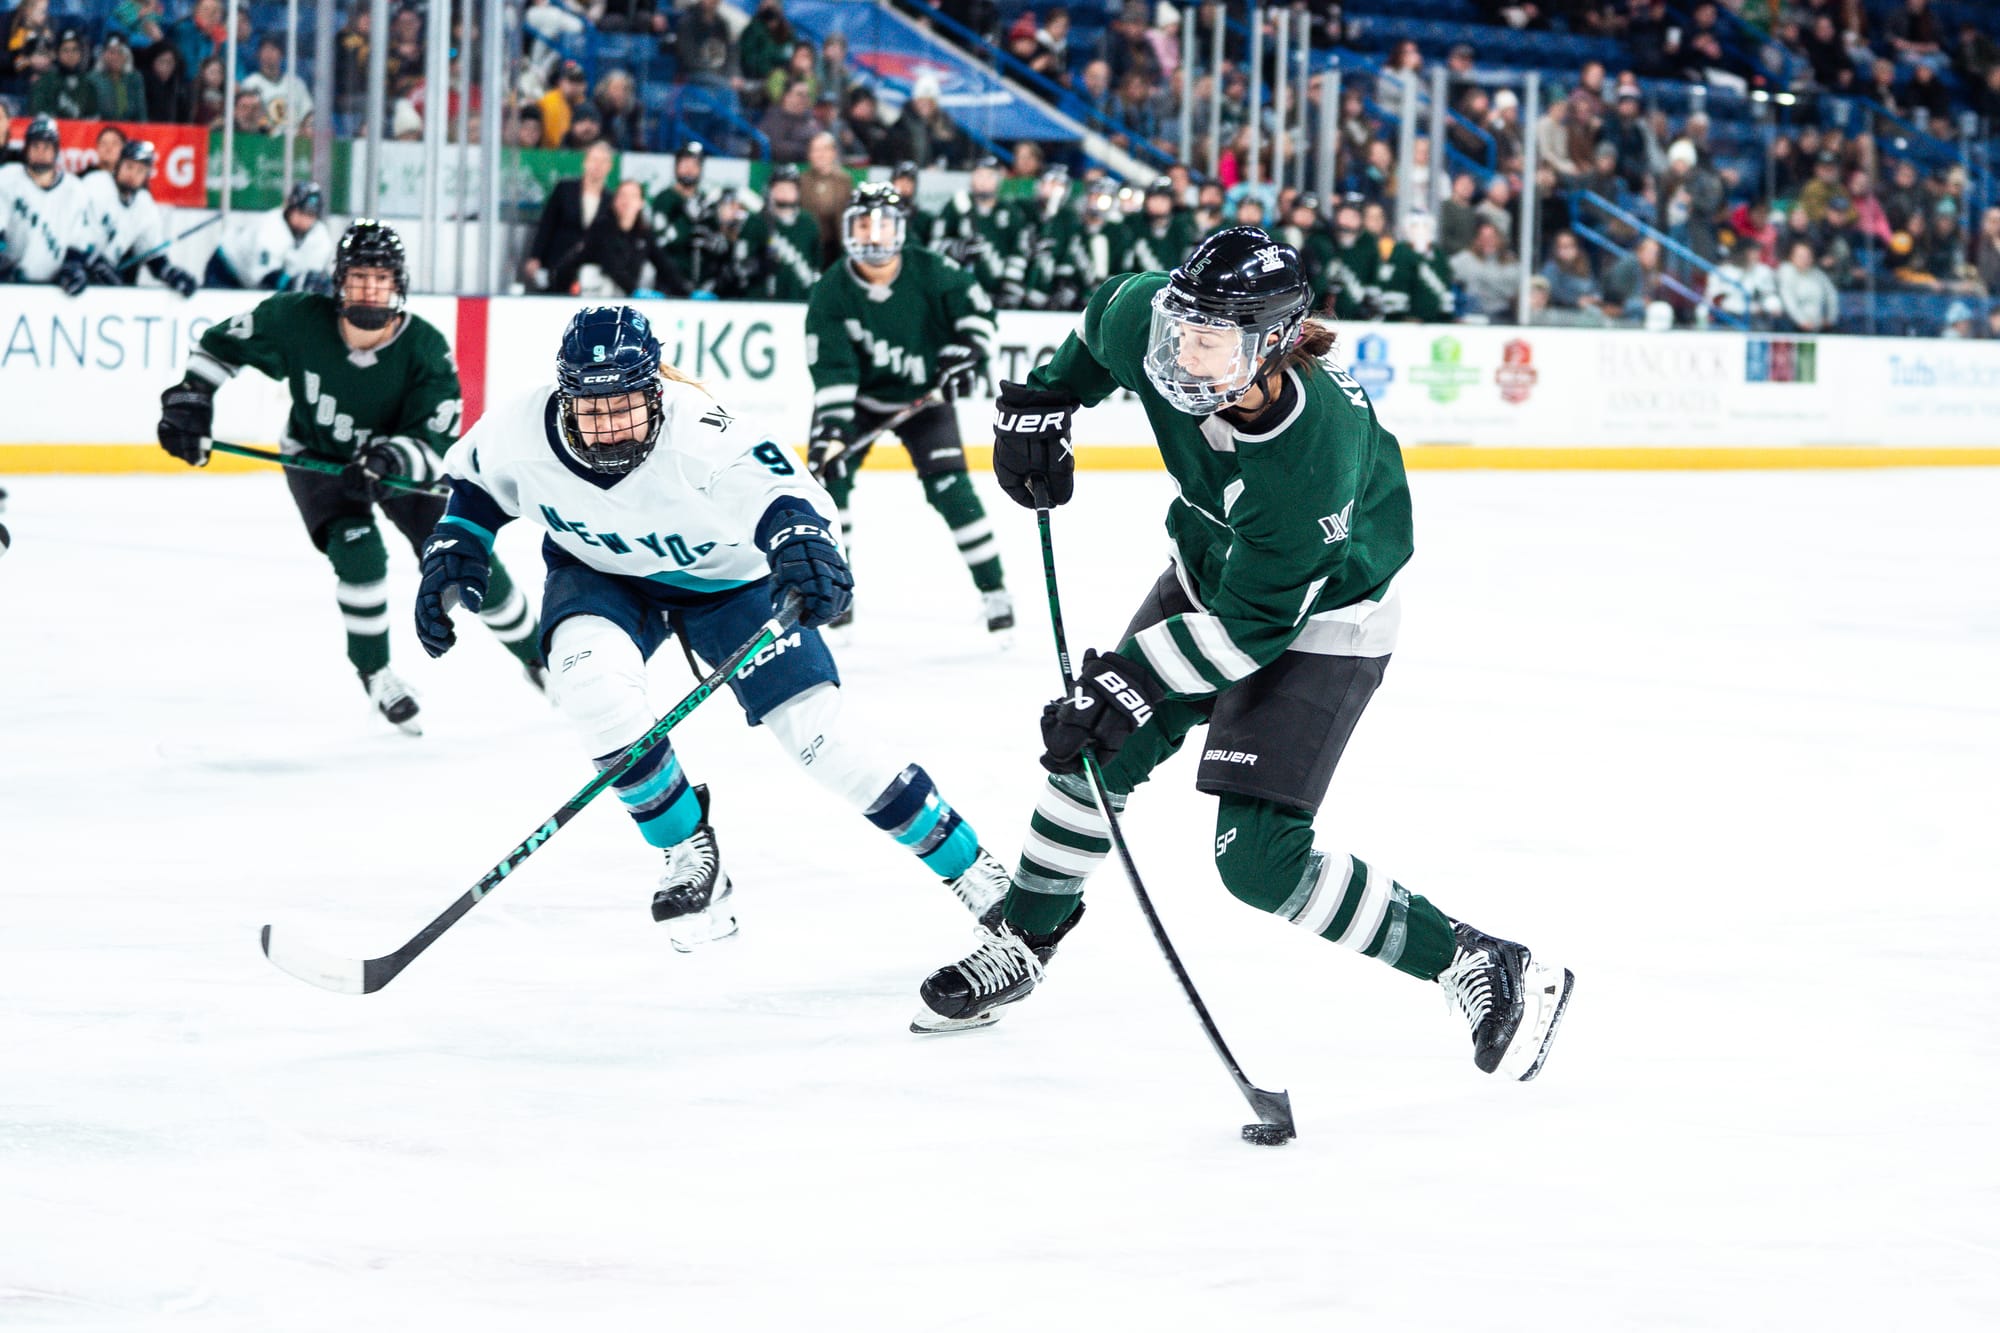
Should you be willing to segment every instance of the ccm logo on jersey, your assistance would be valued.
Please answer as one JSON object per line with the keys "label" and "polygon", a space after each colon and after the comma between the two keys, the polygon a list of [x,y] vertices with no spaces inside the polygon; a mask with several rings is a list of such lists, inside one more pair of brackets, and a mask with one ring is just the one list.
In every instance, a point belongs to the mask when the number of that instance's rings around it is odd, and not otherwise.
{"label": "ccm logo on jersey", "polygon": [[1254,753],[1216,749],[1209,749],[1203,753],[1203,762],[1215,762],[1253,766],[1260,756]]}
{"label": "ccm logo on jersey", "polygon": [[775,641],[773,645],[761,651],[747,662],[735,673],[737,679],[747,678],[760,666],[766,665],[788,649],[798,649],[801,645],[801,636],[799,631],[795,630],[786,637]]}
{"label": "ccm logo on jersey", "polygon": [[[1094,678],[1099,685],[1112,694],[1113,698],[1133,717],[1135,726],[1143,726],[1152,718],[1153,710],[1141,693],[1127,682],[1117,672],[1105,672]],[[1079,688],[1078,711],[1090,707],[1090,702]]]}
{"label": "ccm logo on jersey", "polygon": [[1020,412],[1010,416],[1003,413],[997,416],[996,425],[998,429],[1020,433],[1032,433],[1048,430],[1058,430],[1062,428],[1067,414],[1059,410],[1045,413]]}

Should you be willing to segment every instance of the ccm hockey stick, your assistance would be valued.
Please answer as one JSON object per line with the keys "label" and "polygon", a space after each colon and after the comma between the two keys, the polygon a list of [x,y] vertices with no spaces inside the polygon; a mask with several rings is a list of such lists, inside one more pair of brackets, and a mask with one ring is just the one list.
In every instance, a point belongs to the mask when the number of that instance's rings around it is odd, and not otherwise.
{"label": "ccm hockey stick", "polygon": [[[345,465],[305,455],[289,455],[211,439],[210,444],[213,451],[276,463],[282,467],[337,476],[345,470]],[[391,476],[382,479],[382,483],[392,489],[409,493],[446,497],[451,493],[444,483],[425,484],[406,477]]]}
{"label": "ccm hockey stick", "polygon": [[816,469],[810,470],[814,480],[824,484],[828,469],[840,459],[868,448],[882,436],[893,431],[919,413],[945,400],[933,392],[896,412],[857,441],[829,454],[821,460]]}
{"label": "ccm hockey stick", "polygon": [[533,853],[730,679],[745,663],[786,635],[796,625],[802,605],[794,593],[775,617],[766,621],[755,635],[705,678],[654,726],[481,877],[479,881],[401,947],[388,955],[365,960],[341,958],[295,942],[266,924],[260,933],[263,952],[278,968],[303,981],[336,992],[367,995],[383,988],[522,864]]}
{"label": "ccm hockey stick", "polygon": [[[1226,1067],[1237,1088],[1260,1119],[1242,1127],[1241,1134],[1246,1141],[1263,1146],[1279,1146],[1297,1136],[1287,1091],[1271,1092],[1252,1085],[1228,1047],[1169,938],[1147,892],[1112,805],[1095,755],[1086,749],[1083,762],[1115,848],[1149,928],[1215,1052]],[[1050,499],[1042,482],[1032,481],[1053,632],[1066,696],[1074,681],[1062,616],[1052,540]]]}

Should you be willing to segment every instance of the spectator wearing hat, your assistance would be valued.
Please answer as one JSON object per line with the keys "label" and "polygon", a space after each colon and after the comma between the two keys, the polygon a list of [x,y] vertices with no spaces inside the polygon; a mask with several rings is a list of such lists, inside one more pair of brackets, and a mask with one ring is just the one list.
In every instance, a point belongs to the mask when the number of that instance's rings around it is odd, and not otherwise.
{"label": "spectator wearing hat", "polygon": [[264,102],[272,134],[300,134],[306,130],[313,107],[313,99],[297,73],[286,71],[284,42],[275,35],[267,35],[257,43],[257,72],[244,79],[241,86],[256,90]]}
{"label": "spectator wearing hat", "polygon": [[969,168],[972,156],[972,144],[940,106],[941,88],[935,76],[927,73],[915,80],[910,97],[890,132],[890,157],[913,161],[921,167]]}
{"label": "spectator wearing hat", "polygon": [[812,113],[810,85],[805,80],[797,80],[787,86],[776,104],[767,110],[758,127],[769,142],[772,162],[797,164],[805,161],[810,143],[821,131]]}
{"label": "spectator wearing hat", "polygon": [[564,61],[558,66],[556,84],[539,98],[543,124],[543,148],[562,147],[576,108],[585,102],[587,95],[587,81],[582,66],[573,59]]}
{"label": "spectator wearing hat", "polygon": [[97,92],[87,67],[87,46],[81,33],[70,28],[61,34],[57,46],[55,66],[36,77],[30,95],[30,113],[51,115],[60,120],[96,118],[98,108]]}
{"label": "spectator wearing hat", "polygon": [[569,150],[582,150],[604,141],[604,128],[601,115],[593,102],[585,101],[575,106],[572,111],[570,124],[564,136],[562,147]]}
{"label": "spectator wearing hat", "polygon": [[1494,140],[1498,161],[1505,162],[1509,157],[1521,153],[1524,142],[1518,97],[1511,89],[1501,88],[1494,93],[1485,129]]}
{"label": "spectator wearing hat", "polygon": [[543,125],[539,103],[529,102],[518,107],[512,127],[510,142],[514,148],[540,150],[543,142]]}
{"label": "spectator wearing hat", "polygon": [[90,77],[97,106],[97,115],[103,118],[123,121],[142,120],[146,114],[146,95],[144,81],[137,70],[133,68],[130,48],[123,37],[114,34],[106,38],[97,69]]}
{"label": "spectator wearing hat", "polygon": [[147,49],[141,59],[141,74],[145,98],[144,121],[168,125],[192,123],[194,109],[193,84],[182,62],[179,48],[169,41],[162,41]]}
{"label": "spectator wearing hat", "polygon": [[1940,336],[1946,338],[1971,340],[1979,336],[1977,328],[1978,312],[1972,302],[1961,298],[1951,302],[1947,308]]}
{"label": "spectator wearing hat", "polygon": [[878,101],[873,91],[864,85],[855,85],[847,94],[845,115],[846,127],[857,155],[855,165],[885,162],[894,158],[889,128],[880,120]]}
{"label": "spectator wearing hat", "polygon": [[46,42],[53,48],[55,32],[48,14],[50,0],[22,0],[9,17],[6,28],[4,49],[0,49],[0,77],[27,77],[31,74],[30,60],[31,52],[39,43]]}

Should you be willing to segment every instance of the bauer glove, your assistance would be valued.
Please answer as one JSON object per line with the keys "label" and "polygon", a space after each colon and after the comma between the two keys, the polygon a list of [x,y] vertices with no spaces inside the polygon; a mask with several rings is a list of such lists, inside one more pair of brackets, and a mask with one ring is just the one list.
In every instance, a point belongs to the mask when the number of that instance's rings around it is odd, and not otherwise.
{"label": "bauer glove", "polygon": [[190,374],[180,383],[165,390],[161,397],[161,417],[156,428],[158,441],[166,452],[192,466],[206,466],[210,451],[209,437],[213,428],[213,387],[205,380]]}
{"label": "bauer glove", "polygon": [[1100,655],[1089,649],[1084,656],[1069,696],[1045,706],[1041,723],[1045,751],[1039,761],[1049,772],[1075,774],[1083,771],[1082,753],[1088,748],[1101,767],[1110,764],[1131,734],[1150,720],[1164,693],[1145,666],[1114,653]]}
{"label": "bauer glove", "polygon": [[1067,394],[1003,380],[996,402],[993,465],[996,478],[1004,492],[1018,504],[1036,509],[1035,483],[1040,482],[1051,505],[1060,505],[1072,499],[1074,487],[1074,459],[1071,446],[1072,416],[1081,403]]}

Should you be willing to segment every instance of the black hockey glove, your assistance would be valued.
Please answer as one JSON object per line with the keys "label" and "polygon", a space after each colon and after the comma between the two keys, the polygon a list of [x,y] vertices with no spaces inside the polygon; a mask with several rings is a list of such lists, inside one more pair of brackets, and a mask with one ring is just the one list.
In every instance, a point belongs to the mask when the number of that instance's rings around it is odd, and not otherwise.
{"label": "black hockey glove", "polygon": [[1082,752],[1088,747],[1101,767],[1110,763],[1131,734],[1150,720],[1164,693],[1145,667],[1115,653],[1101,654],[1087,650],[1069,696],[1045,706],[1041,723],[1045,751],[1039,760],[1045,769],[1058,774],[1083,772]]}
{"label": "black hockey glove", "polygon": [[378,502],[396,493],[384,483],[387,477],[406,477],[410,470],[403,452],[387,440],[377,440],[358,452],[339,474],[342,494],[349,500],[370,503]]}
{"label": "black hockey glove", "polygon": [[844,456],[850,447],[852,435],[852,419],[822,415],[813,424],[807,459],[809,473],[822,483],[829,483],[845,475],[847,468]]}
{"label": "black hockey glove", "polygon": [[937,355],[937,366],[939,377],[939,391],[945,402],[952,403],[976,391],[981,358],[974,348],[966,344],[952,343],[941,347]]}
{"label": "black hockey glove", "polygon": [[1003,491],[1020,505],[1035,509],[1034,482],[1041,481],[1051,506],[1071,500],[1074,489],[1074,459],[1071,447],[1072,416],[1081,404],[1067,393],[1045,390],[1010,381],[1002,381],[996,403],[993,464],[996,477]]}
{"label": "black hockey glove", "polygon": [[1057,284],[1050,298],[1049,308],[1058,311],[1072,311],[1078,309],[1081,292],[1076,283],[1064,281]]}
{"label": "black hockey glove", "polygon": [[190,375],[163,392],[161,399],[162,414],[156,429],[159,442],[166,452],[192,466],[206,466],[210,451],[209,437],[213,427],[213,386],[196,376]]}
{"label": "black hockey glove", "polygon": [[73,297],[81,295],[85,290],[89,281],[87,259],[81,251],[69,250],[55,276],[55,284],[67,295]]}
{"label": "black hockey glove", "polygon": [[86,274],[88,282],[93,285],[106,286],[123,286],[124,281],[117,267],[103,254],[92,254],[88,259],[86,265]]}
{"label": "black hockey glove", "polygon": [[416,632],[427,653],[435,659],[450,649],[455,642],[455,631],[449,613],[454,603],[476,613],[482,606],[488,590],[491,557],[478,540],[457,525],[440,525],[427,540],[421,557],[421,581],[415,609]]}
{"label": "black hockey glove", "polygon": [[811,628],[827,624],[847,611],[852,603],[852,574],[825,526],[809,513],[791,509],[782,514],[779,526],[761,539],[772,569],[772,602],[774,610],[782,606],[787,592],[797,592],[802,600],[800,623]]}
{"label": "black hockey glove", "polygon": [[0,283],[9,283],[15,280],[18,268],[17,264],[4,253],[0,251]]}
{"label": "black hockey glove", "polygon": [[155,271],[155,276],[166,286],[170,288],[183,298],[192,298],[198,287],[198,281],[189,271],[167,263]]}

